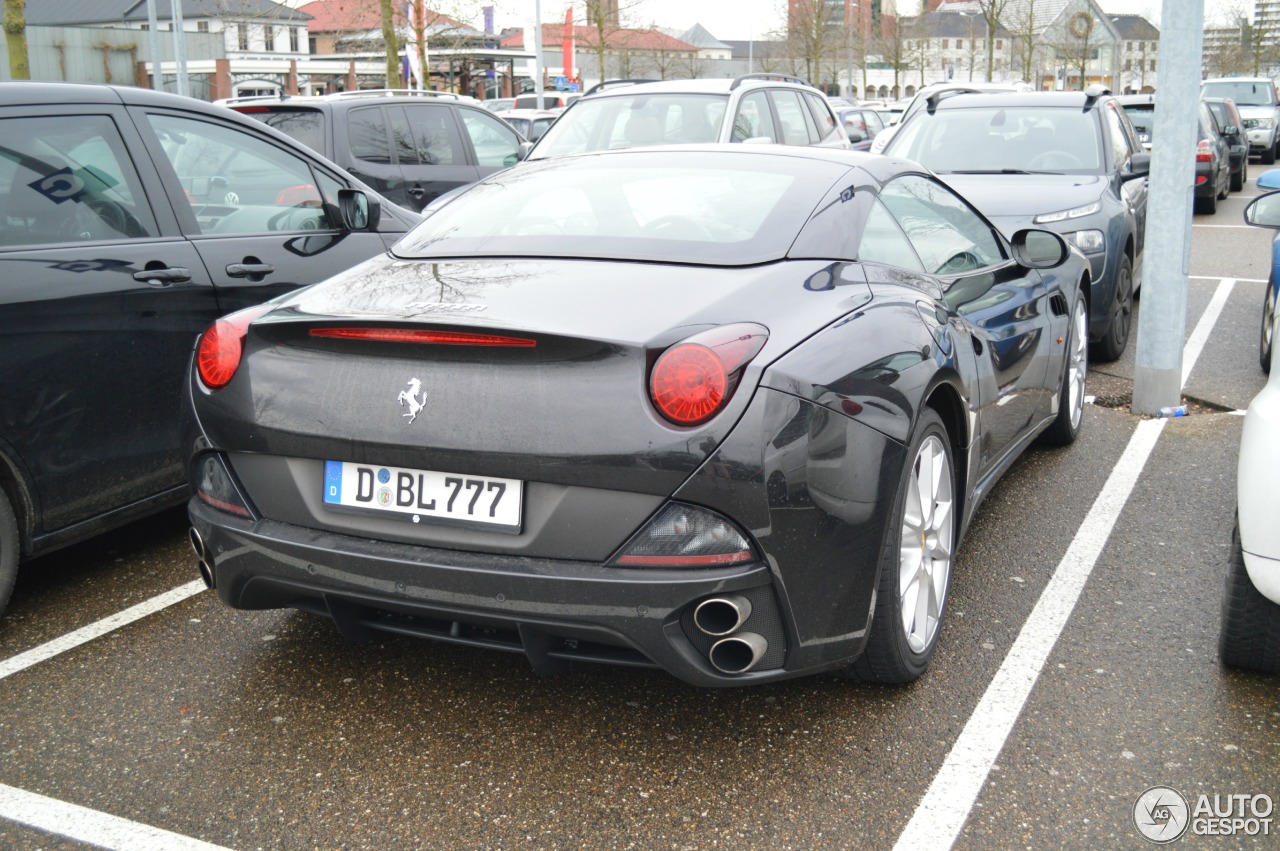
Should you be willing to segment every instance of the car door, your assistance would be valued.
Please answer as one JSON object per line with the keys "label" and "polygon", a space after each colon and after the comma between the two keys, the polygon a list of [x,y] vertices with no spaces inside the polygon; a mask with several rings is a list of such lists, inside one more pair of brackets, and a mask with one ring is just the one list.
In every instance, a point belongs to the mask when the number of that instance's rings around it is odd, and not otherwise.
{"label": "car door", "polygon": [[1111,149],[1113,164],[1111,171],[1111,180],[1114,189],[1132,216],[1134,230],[1133,235],[1135,249],[1133,274],[1135,283],[1140,282],[1143,265],[1149,188],[1149,182],[1146,178],[1129,180],[1120,179],[1129,167],[1133,153],[1146,152],[1127,114],[1115,101],[1108,101],[1103,109],[1104,124]]}
{"label": "car door", "polygon": [[377,232],[347,232],[337,221],[337,192],[348,184],[299,149],[209,115],[136,107],[135,122],[154,137],[157,164],[184,232],[197,249],[212,280],[221,307],[228,312],[325,279],[387,250]]}
{"label": "car door", "polygon": [[479,179],[481,171],[470,159],[450,106],[442,104],[413,104],[389,107],[387,111],[395,143],[396,155],[404,180],[410,207],[417,212],[441,195]]}
{"label": "car door", "polygon": [[[864,263],[886,255],[899,230],[917,259],[918,270],[937,279],[942,306],[969,331],[977,358],[979,439],[980,462],[984,473],[1000,462],[1022,437],[1051,390],[1047,367],[1053,352],[1046,334],[1048,296],[1043,277],[1006,257],[1000,239],[984,219],[943,184],[921,175],[905,175],[886,184],[878,195],[876,220],[869,219],[858,256]],[[868,266],[868,281],[873,284],[883,274]],[[900,247],[893,249],[893,256],[905,256]]]}
{"label": "car door", "polygon": [[178,423],[182,385],[194,338],[220,312],[209,278],[194,248],[183,236],[139,135],[122,107],[61,105],[54,107],[8,107],[0,114],[0,303],[0,453],[9,454],[37,504],[36,538],[162,494],[174,495],[186,487]]}
{"label": "car door", "polygon": [[409,195],[403,172],[392,154],[397,145],[392,142],[392,132],[386,112],[380,104],[343,110],[334,108],[330,119],[336,124],[333,129],[334,159],[350,173],[373,189],[384,198],[407,208],[417,209]]}

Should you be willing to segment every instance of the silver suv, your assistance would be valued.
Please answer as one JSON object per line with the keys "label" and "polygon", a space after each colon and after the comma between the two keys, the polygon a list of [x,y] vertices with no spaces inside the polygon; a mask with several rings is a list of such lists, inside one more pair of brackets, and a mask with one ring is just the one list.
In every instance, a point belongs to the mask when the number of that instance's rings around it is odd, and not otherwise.
{"label": "silver suv", "polygon": [[1280,152],[1280,134],[1277,129],[1280,122],[1280,104],[1273,81],[1263,77],[1227,77],[1206,79],[1202,84],[1201,98],[1229,98],[1234,101],[1241,115],[1248,140],[1250,155],[1259,155],[1263,164],[1274,164]]}
{"label": "silver suv", "polygon": [[567,109],[527,155],[530,160],[617,148],[669,144],[740,142],[849,148],[850,142],[823,93],[796,78],[769,74],[749,74],[733,79],[704,79],[669,81],[607,81],[596,86]]}

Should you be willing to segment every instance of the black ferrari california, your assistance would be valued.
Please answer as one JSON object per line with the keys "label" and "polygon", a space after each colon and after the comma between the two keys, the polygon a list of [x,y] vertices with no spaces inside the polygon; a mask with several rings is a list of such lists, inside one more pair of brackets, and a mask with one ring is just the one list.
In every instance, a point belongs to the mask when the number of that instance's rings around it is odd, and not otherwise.
{"label": "black ferrari california", "polygon": [[219,320],[200,337],[189,380],[192,541],[203,578],[228,606],[245,609],[289,607],[327,616],[351,639],[391,633],[525,653],[539,673],[586,661],[659,668],[704,687],[749,684],[830,670],[877,682],[905,682],[922,675],[938,641],[957,544],[992,484],[1035,439],[1069,444],[1080,429],[1086,370],[1088,263],[1056,234],[1029,228],[1007,239],[965,200],[914,163],[843,151],[742,146],[615,151],[530,163],[496,174],[435,209],[389,253],[312,287]]}

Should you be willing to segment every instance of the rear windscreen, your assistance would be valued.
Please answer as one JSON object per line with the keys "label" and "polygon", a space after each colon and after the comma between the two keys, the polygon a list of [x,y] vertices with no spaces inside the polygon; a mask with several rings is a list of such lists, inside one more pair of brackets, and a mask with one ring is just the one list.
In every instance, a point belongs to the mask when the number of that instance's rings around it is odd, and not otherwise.
{"label": "rear windscreen", "polygon": [[459,256],[517,256],[602,258],[739,265],[782,259],[824,194],[851,166],[828,161],[754,154],[686,153],[669,149],[663,152],[589,156],[527,163],[489,178],[432,214],[395,247],[395,254],[408,257]]}

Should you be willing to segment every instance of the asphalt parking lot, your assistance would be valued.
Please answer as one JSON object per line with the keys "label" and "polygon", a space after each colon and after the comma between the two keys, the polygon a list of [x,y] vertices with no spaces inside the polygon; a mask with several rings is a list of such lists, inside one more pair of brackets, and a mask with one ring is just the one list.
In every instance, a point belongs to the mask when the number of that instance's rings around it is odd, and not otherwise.
{"label": "asphalt parking lot", "polygon": [[[1134,369],[1134,340],[1120,362],[1095,367],[1082,438],[1067,450],[1032,450],[999,483],[964,541],[953,577],[950,616],[930,672],[910,687],[884,689],[821,676],[744,690],[697,690],[659,672],[595,667],[541,679],[520,656],[399,639],[347,645],[329,623],[298,612],[233,612],[198,588],[182,510],[171,512],[26,565],[0,629],[0,848],[113,848],[880,848],[1135,847],[1144,843],[1134,824],[1134,803],[1151,786],[1167,786],[1185,796],[1280,795],[1280,691],[1274,678],[1225,670],[1216,659],[1219,600],[1233,521],[1235,466],[1243,409],[1264,383],[1257,361],[1257,328],[1271,235],[1240,220],[1252,183],[1211,216],[1195,216],[1186,331],[1190,417],[1159,421],[1133,416],[1125,403]],[[1178,843],[1209,848],[1276,844],[1260,835],[1184,836]],[[126,623],[118,615],[140,604],[150,613]]]}

